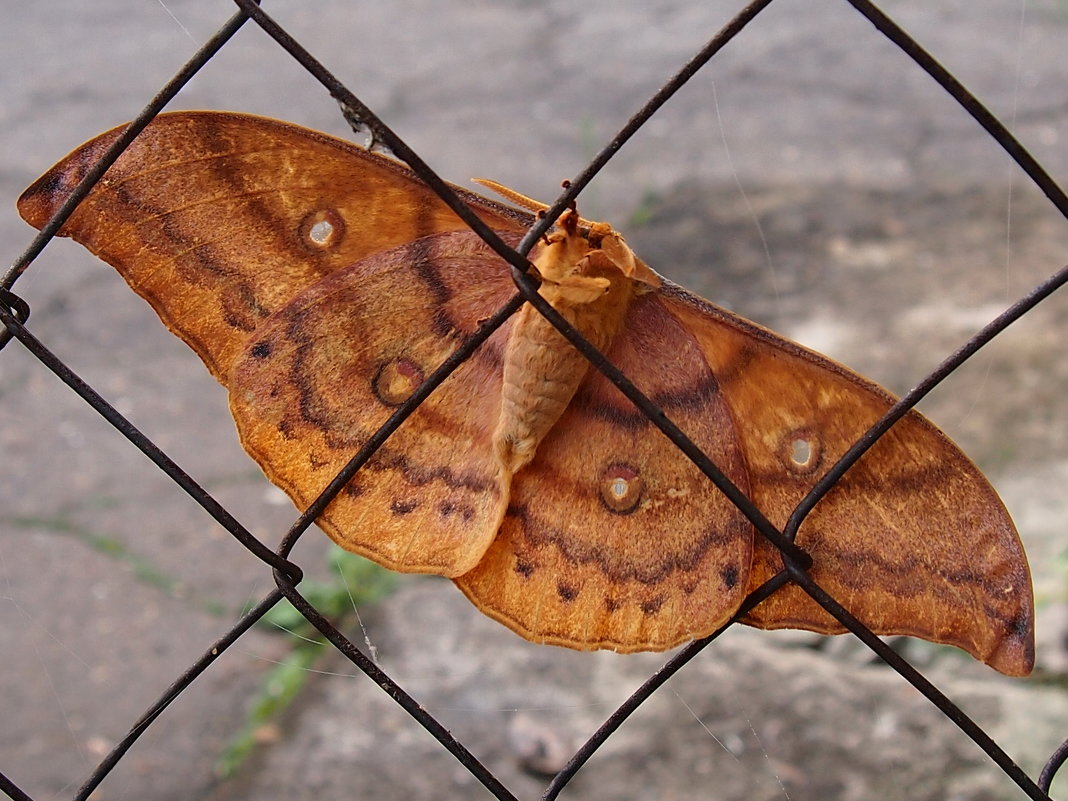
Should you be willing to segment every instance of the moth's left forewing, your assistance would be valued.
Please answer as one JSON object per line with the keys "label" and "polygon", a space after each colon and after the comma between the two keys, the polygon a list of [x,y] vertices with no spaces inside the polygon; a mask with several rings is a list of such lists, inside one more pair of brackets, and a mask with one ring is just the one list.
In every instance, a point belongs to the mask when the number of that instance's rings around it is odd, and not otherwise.
{"label": "moth's left forewing", "polygon": [[[972,463],[945,435],[914,411],[897,423],[835,486],[800,526],[797,542],[813,555],[812,577],[877,634],[907,634],[959,647],[1006,674],[1026,675],[1033,664],[1033,599],[1027,562],[1014,525],[992,486]],[[794,509],[821,476],[895,401],[889,393],[849,370],[668,283],[661,297],[674,316],[695,335],[734,415],[750,475],[752,499],[774,525],[783,527]],[[788,585],[751,611],[744,622],[763,628],[802,628],[824,633],[840,633],[844,628],[795,585]],[[750,586],[755,587],[782,569],[779,552],[758,534]]]}
{"label": "moth's left forewing", "polygon": [[[434,234],[468,228],[417,176],[395,161],[348,142],[279,121],[238,113],[193,111],[160,114],[139,134],[65,223],[59,235],[71,237],[117,269],[134,291],[147,300],[170,330],[193,348],[220,382],[256,327],[298,294],[337,270],[347,268],[368,256]],[[120,126],[93,139],[66,156],[23,193],[18,202],[19,213],[35,228],[43,226],[123,131]],[[531,218],[462,189],[453,188],[495,230],[523,232]]]}

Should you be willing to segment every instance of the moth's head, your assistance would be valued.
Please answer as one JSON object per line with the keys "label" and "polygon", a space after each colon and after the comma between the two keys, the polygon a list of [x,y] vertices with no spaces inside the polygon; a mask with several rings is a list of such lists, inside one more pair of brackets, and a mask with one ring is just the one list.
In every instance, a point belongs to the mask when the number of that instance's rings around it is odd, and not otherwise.
{"label": "moth's head", "polygon": [[658,288],[662,279],[634,253],[619,233],[606,223],[584,221],[573,208],[560,215],[555,232],[547,236],[535,255],[534,261],[544,280],[559,282],[573,276],[605,277],[611,283],[622,277],[648,288]]}
{"label": "moth's head", "polygon": [[[572,276],[584,275],[606,276],[611,280],[617,272],[640,285],[635,289],[640,292],[661,287],[662,278],[634,254],[621,235],[607,223],[590,221],[580,217],[574,207],[563,212],[556,223],[556,231],[546,237],[540,249],[535,253],[534,260],[542,279],[557,284]],[[549,206],[489,179],[474,179],[476,183],[490,189],[518,206],[542,214]]]}
{"label": "moth's head", "polygon": [[532,260],[544,282],[551,285],[576,285],[576,279],[582,279],[577,282],[586,286],[593,297],[585,299],[574,298],[574,302],[587,302],[607,290],[611,282],[609,276],[591,275],[591,256],[593,252],[587,231],[582,230],[579,226],[580,219],[574,210],[566,210],[558,220],[556,230],[545,236],[532,253]]}

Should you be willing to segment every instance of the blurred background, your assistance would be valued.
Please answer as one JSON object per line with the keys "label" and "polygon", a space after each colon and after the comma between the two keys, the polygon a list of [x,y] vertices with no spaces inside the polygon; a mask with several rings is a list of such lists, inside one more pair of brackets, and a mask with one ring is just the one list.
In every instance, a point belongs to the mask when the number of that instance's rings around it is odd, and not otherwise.
{"label": "blurred background", "polygon": [[[922,72],[845,2],[776,0],[629,142],[578,202],[583,217],[611,221],[652,267],[698,293],[815,348],[901,393],[1018,297],[1068,261],[1068,224],[988,136]],[[0,353],[0,699],[0,769],[37,799],[66,798],[163,689],[272,586],[269,573],[16,342]],[[653,92],[737,12],[739,2],[347,2],[267,3],[265,8],[449,181],[489,177],[549,202]],[[724,798],[1022,798],[977,748],[904,682],[846,639],[738,629],[702,654],[610,740],[573,784],[574,797]],[[425,733],[335,653],[300,652],[301,637],[262,626],[228,652],[139,741],[93,798],[417,798],[483,790]],[[1039,669],[1030,680],[1007,680],[953,650],[917,644],[905,652],[1033,775],[1068,731],[1064,692],[1068,425],[1065,297],[1055,295],[945,383],[920,407],[986,470],[1017,522],[1031,561],[1038,608]],[[353,639],[368,642],[380,661],[519,795],[534,796],[579,742],[663,661],[663,656],[588,655],[529,645],[480,615],[446,581],[408,577],[358,600],[362,632],[324,537],[308,533],[293,556],[348,614]],[[1,242],[9,264],[32,238],[13,202],[31,181],[77,144],[130,118],[235,10],[224,0],[42,0],[9,6],[0,27]],[[55,240],[15,287],[32,307],[31,330],[267,543],[275,544],[296,515],[239,447],[222,389],[110,268],[69,242]],[[888,1],[881,5],[1002,119],[1063,186],[1068,178],[1068,7],[1060,0]],[[248,111],[351,137],[333,101],[299,66],[250,23],[170,106]]]}

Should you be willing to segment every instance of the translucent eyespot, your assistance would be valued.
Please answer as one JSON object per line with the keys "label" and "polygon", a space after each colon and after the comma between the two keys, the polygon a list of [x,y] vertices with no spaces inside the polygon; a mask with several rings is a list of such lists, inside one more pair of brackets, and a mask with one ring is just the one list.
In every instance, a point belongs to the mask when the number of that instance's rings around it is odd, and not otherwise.
{"label": "translucent eyespot", "polygon": [[377,372],[372,382],[372,390],[380,402],[387,406],[394,407],[399,406],[407,400],[424,380],[424,373],[417,363],[405,358],[400,357],[384,363]]}
{"label": "translucent eyespot", "polygon": [[602,501],[608,510],[616,514],[628,514],[634,511],[640,503],[644,488],[644,483],[636,469],[627,464],[615,463],[607,468],[602,475],[600,483],[600,492]]}
{"label": "translucent eyespot", "polygon": [[311,250],[322,251],[333,249],[339,245],[344,235],[345,229],[344,223],[340,215],[334,209],[323,209],[311,212],[301,221],[299,232],[301,242]]}
{"label": "translucent eyespot", "polygon": [[822,453],[820,441],[811,431],[805,430],[792,432],[784,438],[784,461],[787,468],[792,473],[804,475],[813,472],[820,464]]}

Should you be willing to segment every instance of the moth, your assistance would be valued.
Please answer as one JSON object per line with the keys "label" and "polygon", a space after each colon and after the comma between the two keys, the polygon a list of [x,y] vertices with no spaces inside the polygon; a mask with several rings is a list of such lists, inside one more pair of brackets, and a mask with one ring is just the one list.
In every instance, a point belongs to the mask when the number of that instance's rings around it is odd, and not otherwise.
{"label": "moth", "polygon": [[[242,444],[273,481],[304,509],[419,383],[516,292],[507,265],[404,166],[358,146],[285,123],[231,112],[161,114],[134,142],[60,230],[115,267],[226,388]],[[394,570],[446,575],[484,612],[530,640],[582,649],[662,650],[710,633],[734,616],[746,594],[782,569],[781,555],[684,455],[528,303],[429,396],[324,511],[317,524],[340,545]],[[891,405],[895,398],[865,377],[677,287],[647,266],[609,225],[583,220],[570,210],[531,252],[544,298],[666,413],[779,528],[818,479]],[[923,416],[911,411],[854,466],[805,519],[795,541],[813,557],[812,577],[872,630],[956,645],[1004,674],[1026,675],[1033,665],[1033,601],[1027,561],[1013,523],[991,485],[961,451]],[[79,147],[34,183],[17,202],[23,219],[41,228],[118,134],[117,128]],[[743,617],[750,626],[839,633],[843,627],[795,585],[787,584]],[[457,188],[458,195],[504,240],[514,245],[534,221],[532,214]]]}

